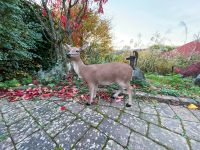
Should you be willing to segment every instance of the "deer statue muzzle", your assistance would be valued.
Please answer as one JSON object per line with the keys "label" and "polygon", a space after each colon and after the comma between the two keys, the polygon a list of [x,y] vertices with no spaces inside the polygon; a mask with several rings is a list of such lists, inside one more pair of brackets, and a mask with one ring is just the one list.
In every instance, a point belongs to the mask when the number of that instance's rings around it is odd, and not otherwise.
{"label": "deer statue muzzle", "polygon": [[131,107],[132,103],[132,87],[130,84],[130,82],[132,78],[132,67],[129,65],[124,63],[118,62],[109,63],[103,64],[99,64],[85,65],[81,59],[80,56],[80,52],[84,50],[88,47],[87,44],[86,44],[79,48],[70,46],[71,45],[66,45],[66,49],[70,50],[67,54],[67,56],[71,61],[74,70],[78,76],[88,84],[90,94],[90,98],[89,103],[86,104],[89,105],[93,103],[93,100],[96,96],[98,85],[108,85],[112,83],[117,83],[120,87],[118,91],[113,95],[114,98],[118,97],[119,94],[122,93],[128,94],[129,98],[128,97],[128,101],[126,104],[127,107]]}

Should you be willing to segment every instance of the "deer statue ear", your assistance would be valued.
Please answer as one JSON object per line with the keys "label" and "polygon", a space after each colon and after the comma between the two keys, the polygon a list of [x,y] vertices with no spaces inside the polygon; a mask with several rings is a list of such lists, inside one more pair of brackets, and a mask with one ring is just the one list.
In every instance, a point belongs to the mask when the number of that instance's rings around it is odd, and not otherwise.
{"label": "deer statue ear", "polygon": [[88,42],[87,44],[86,42],[80,49],[81,51],[87,49],[89,46]]}
{"label": "deer statue ear", "polygon": [[69,50],[72,48],[71,45],[66,44],[65,47]]}

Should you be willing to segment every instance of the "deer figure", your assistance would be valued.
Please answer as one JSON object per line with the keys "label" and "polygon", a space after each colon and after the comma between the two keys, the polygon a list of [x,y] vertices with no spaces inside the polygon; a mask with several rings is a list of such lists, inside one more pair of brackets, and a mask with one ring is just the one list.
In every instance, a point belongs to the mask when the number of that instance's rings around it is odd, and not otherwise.
{"label": "deer figure", "polygon": [[129,98],[128,97],[128,102],[126,103],[126,107],[131,107],[132,103],[132,87],[130,84],[130,82],[132,78],[132,68],[130,65],[123,63],[117,62],[102,64],[97,64],[85,65],[81,59],[80,56],[80,52],[84,50],[88,47],[88,43],[79,48],[68,45],[64,46],[70,51],[67,54],[67,56],[70,60],[74,69],[74,70],[78,76],[88,84],[90,94],[90,98],[89,103],[85,103],[90,106],[93,102],[93,100],[96,96],[98,85],[108,85],[112,83],[116,83],[118,84],[120,88],[113,96],[115,98],[121,93],[123,93],[128,94]]}

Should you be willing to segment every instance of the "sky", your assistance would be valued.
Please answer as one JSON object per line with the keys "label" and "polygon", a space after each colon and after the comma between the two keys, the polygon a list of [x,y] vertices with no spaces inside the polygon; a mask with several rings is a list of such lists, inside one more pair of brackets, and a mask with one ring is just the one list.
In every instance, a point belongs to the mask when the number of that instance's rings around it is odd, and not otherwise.
{"label": "sky", "polygon": [[[200,33],[200,0],[108,0],[104,7],[104,14],[106,18],[111,19],[111,26],[112,28],[111,33],[113,37],[113,43],[114,47],[120,49],[124,46],[127,45],[131,46],[132,49],[137,48],[144,48],[150,45],[157,43],[172,45],[177,46],[191,41],[195,39],[194,34]],[[152,37],[158,37],[156,42],[155,39],[157,38],[152,39]]]}

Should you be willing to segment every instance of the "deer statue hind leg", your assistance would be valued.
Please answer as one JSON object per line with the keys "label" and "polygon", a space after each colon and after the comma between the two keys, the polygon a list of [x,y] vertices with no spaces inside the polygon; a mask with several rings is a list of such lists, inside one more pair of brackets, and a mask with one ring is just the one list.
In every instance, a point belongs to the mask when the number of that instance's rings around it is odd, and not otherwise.
{"label": "deer statue hind leg", "polygon": [[128,103],[126,103],[126,107],[131,107],[132,105],[132,94],[133,96],[132,92],[133,94],[132,90],[132,86],[130,86],[130,83],[127,90],[128,96],[129,94]]}
{"label": "deer statue hind leg", "polygon": [[126,103],[126,107],[131,107],[132,105],[132,85],[131,87],[130,83],[118,83],[122,90],[123,88],[123,91],[126,91],[125,94],[128,94],[128,103]]}

